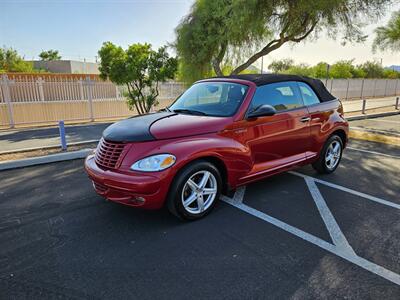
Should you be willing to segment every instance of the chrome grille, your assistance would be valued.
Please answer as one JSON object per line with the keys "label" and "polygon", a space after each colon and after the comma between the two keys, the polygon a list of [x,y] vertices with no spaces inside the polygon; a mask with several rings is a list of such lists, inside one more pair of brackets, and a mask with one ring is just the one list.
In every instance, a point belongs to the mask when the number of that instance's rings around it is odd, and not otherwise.
{"label": "chrome grille", "polygon": [[125,145],[126,144],[120,143],[108,142],[102,138],[100,141],[96,150],[95,156],[95,160],[98,165],[107,168],[116,168],[119,159],[124,149]]}

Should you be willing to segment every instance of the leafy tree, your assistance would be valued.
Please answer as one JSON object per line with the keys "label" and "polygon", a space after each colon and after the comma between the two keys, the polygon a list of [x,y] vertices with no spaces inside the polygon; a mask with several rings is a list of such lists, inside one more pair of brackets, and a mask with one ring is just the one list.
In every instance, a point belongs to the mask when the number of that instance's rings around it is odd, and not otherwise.
{"label": "leafy tree", "polygon": [[371,21],[382,15],[386,6],[392,0],[337,0],[333,1],[319,0],[312,1],[306,0],[279,0],[275,1],[265,0],[197,0],[192,7],[190,12],[182,21],[176,29],[176,36],[175,46],[181,61],[181,69],[183,77],[190,82],[209,74],[212,68],[217,75],[223,75],[223,65],[229,64],[235,67],[229,74],[238,74],[260,58],[278,49],[285,44],[296,44],[308,38],[317,38],[317,34],[325,28],[331,38],[340,37],[344,41],[357,42],[365,40],[365,36],[362,32],[363,20]]}
{"label": "leafy tree", "polygon": [[108,79],[117,84],[127,86],[127,91],[126,96],[128,100],[128,105],[131,110],[135,108],[139,114],[144,114],[149,112],[153,106],[158,104],[157,99],[159,92],[159,83],[174,78],[177,68],[177,59],[169,57],[165,47],[161,47],[156,51],[152,50],[150,44],[135,44],[131,45],[125,50],[121,47],[117,46],[110,42],[105,42],[98,53],[101,60],[99,69],[101,74],[99,75],[103,79]]}
{"label": "leafy tree", "polygon": [[11,48],[2,47],[4,48],[0,48],[0,72],[33,72],[33,64],[29,62],[24,61],[24,59],[19,55],[18,55],[17,51]]}
{"label": "leafy tree", "polygon": [[298,64],[290,67],[286,70],[281,73],[289,74],[305,76],[313,76],[312,71],[313,71],[312,68],[308,67],[310,66],[306,64]]}
{"label": "leafy tree", "polygon": [[275,73],[278,73],[287,70],[292,67],[294,66],[294,60],[290,58],[286,58],[284,59],[279,60],[275,60],[270,64],[268,65],[268,69]]}
{"label": "leafy tree", "polygon": [[352,77],[355,78],[365,78],[366,76],[366,74],[364,70],[359,68],[358,66],[354,66],[352,70],[351,69],[352,75]]}
{"label": "leafy tree", "polygon": [[385,78],[392,79],[396,79],[400,78],[400,72],[394,71],[396,70],[389,69],[385,69],[383,72],[383,77]]}
{"label": "leafy tree", "polygon": [[[360,65],[354,65],[354,60],[342,60],[336,62],[330,66],[329,73],[329,78],[386,78],[393,79],[400,78],[400,72],[390,69],[384,69],[378,61],[368,61]],[[294,63],[288,68],[279,72],[280,73],[307,76],[318,78],[327,78],[327,68],[328,64],[324,62],[321,62],[313,66],[302,63],[296,64]]]}
{"label": "leafy tree", "polygon": [[376,61],[368,61],[358,66],[359,69],[362,70],[365,74],[364,78],[382,78],[384,74],[384,69],[380,63]]}
{"label": "leafy tree", "polygon": [[39,55],[42,61],[47,61],[60,60],[61,58],[61,57],[58,50],[49,50],[47,51],[42,51]]}
{"label": "leafy tree", "polygon": [[327,76],[327,70],[328,64],[325,62],[321,62],[316,65],[312,67],[312,77],[321,78],[326,78]]}
{"label": "leafy tree", "polygon": [[376,51],[377,49],[384,50],[400,51],[400,11],[398,11],[393,13],[393,14],[387,25],[385,26],[378,27],[375,31],[376,36],[374,40],[373,47],[373,51]]}
{"label": "leafy tree", "polygon": [[353,72],[354,68],[352,60],[342,60],[335,63],[331,66],[330,71],[329,73],[331,78],[352,78],[353,76]]}

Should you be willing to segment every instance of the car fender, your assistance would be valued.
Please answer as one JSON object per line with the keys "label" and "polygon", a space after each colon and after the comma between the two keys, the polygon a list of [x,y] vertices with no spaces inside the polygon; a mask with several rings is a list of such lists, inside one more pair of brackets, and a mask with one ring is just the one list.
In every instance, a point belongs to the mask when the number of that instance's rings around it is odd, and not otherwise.
{"label": "car fender", "polygon": [[226,169],[227,181],[230,187],[235,187],[239,178],[248,173],[252,167],[252,161],[250,151],[248,147],[232,139],[216,134],[207,134],[207,135],[178,140],[174,140],[161,146],[159,151],[176,155],[177,161],[173,168],[176,173],[187,165],[198,159],[211,158],[217,159],[223,163]]}

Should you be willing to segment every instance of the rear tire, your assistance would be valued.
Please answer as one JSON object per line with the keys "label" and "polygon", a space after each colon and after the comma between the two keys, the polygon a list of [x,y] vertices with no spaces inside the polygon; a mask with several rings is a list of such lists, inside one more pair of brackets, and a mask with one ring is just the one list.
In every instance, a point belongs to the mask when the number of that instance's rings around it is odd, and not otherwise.
{"label": "rear tire", "polygon": [[317,161],[312,164],[313,168],[320,174],[329,174],[335,171],[339,164],[341,160],[343,149],[343,142],[341,138],[337,135],[332,135],[326,142],[323,148]]}
{"label": "rear tire", "polygon": [[177,174],[171,186],[167,200],[167,206],[170,212],[181,219],[188,220],[194,220],[199,219],[211,212],[219,198],[222,190],[222,181],[220,173],[214,165],[206,161],[198,161],[185,167]]}

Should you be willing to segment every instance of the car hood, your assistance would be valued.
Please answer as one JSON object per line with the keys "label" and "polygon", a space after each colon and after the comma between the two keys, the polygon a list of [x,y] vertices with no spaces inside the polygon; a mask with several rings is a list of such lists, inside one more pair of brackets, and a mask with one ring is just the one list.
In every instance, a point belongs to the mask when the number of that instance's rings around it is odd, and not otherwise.
{"label": "car hood", "polygon": [[109,141],[118,142],[141,142],[162,139],[166,139],[210,133],[220,131],[230,122],[230,118],[203,116],[183,114],[179,114],[172,112],[158,112],[154,113],[132,117],[115,123],[106,128],[103,133],[103,138]]}

